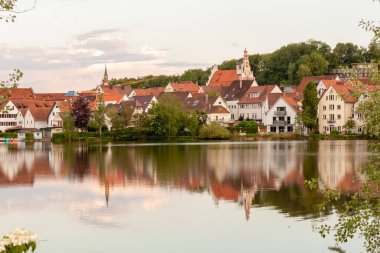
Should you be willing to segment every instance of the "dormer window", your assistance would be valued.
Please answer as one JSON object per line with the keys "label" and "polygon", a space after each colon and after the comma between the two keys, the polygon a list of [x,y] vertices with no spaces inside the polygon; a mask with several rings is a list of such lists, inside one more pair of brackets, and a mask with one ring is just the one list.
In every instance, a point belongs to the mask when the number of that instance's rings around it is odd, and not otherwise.
{"label": "dormer window", "polygon": [[249,97],[251,98],[255,98],[259,97],[259,93],[258,92],[254,92],[250,94]]}

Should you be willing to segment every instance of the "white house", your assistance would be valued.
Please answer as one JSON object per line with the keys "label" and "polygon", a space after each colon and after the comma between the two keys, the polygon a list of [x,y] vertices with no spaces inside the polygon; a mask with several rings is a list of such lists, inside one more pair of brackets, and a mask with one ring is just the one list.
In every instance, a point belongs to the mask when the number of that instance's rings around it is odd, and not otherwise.
{"label": "white house", "polygon": [[274,104],[269,110],[266,114],[265,121],[265,125],[267,128],[267,132],[278,133],[289,132],[293,132],[296,126],[296,120],[297,116],[300,111],[301,106],[294,98],[285,96],[280,96]]}
{"label": "white house", "polygon": [[17,125],[17,119],[18,111],[19,111],[16,105],[10,100],[5,100],[0,106],[0,132],[4,132],[10,128],[18,126]]}

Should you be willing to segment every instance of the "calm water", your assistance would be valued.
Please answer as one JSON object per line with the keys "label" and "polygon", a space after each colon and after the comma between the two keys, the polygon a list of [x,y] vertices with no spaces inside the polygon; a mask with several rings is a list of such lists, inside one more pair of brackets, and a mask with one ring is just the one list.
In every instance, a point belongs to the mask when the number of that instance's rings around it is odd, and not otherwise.
{"label": "calm water", "polygon": [[[310,228],[320,222],[334,222],[335,216],[328,213],[320,213],[318,207],[320,200],[318,196],[307,191],[304,186],[304,180],[319,177],[330,187],[346,191],[355,191],[359,186],[352,182],[355,177],[363,177],[358,171],[369,155],[366,141],[322,141],[318,143],[295,142],[217,143],[197,144],[107,145],[101,146],[36,144],[32,146],[0,146],[0,235],[22,226],[38,233],[41,239],[37,252],[216,252],[319,252],[330,252],[327,247],[335,245],[331,239],[323,239]],[[345,246],[346,252],[361,252],[361,242],[355,241]]]}

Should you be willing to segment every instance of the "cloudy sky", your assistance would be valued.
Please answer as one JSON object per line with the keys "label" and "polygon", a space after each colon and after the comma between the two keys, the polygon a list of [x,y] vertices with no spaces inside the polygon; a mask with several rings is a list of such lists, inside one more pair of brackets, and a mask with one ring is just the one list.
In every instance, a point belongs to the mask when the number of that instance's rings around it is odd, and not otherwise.
{"label": "cloudy sky", "polygon": [[[29,12],[20,14],[14,24],[0,23],[0,80],[4,80],[13,68],[20,68],[25,74],[20,86],[32,87],[37,91],[59,91],[92,89],[99,84],[103,74],[104,64],[108,65],[110,77],[132,77],[150,74],[180,74],[184,69],[196,67],[203,68],[227,59],[241,57],[244,46],[252,53],[263,53],[270,52],[288,43],[315,39],[324,41],[333,46],[338,42],[352,42],[366,47],[372,36],[358,27],[358,22],[363,18],[369,20],[379,20],[380,5],[368,0],[246,0],[235,1],[219,0],[57,0],[37,0],[36,8]],[[31,8],[34,0],[19,0],[19,9]]]}

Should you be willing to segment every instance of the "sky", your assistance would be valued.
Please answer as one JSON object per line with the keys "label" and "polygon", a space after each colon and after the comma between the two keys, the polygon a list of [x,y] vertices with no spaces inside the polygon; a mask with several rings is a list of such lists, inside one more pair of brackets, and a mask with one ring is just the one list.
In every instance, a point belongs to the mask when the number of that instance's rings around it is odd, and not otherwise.
{"label": "sky", "polygon": [[[106,64],[110,78],[135,77],[150,74],[179,74],[189,68],[205,68],[229,59],[241,58],[245,47],[251,53],[269,53],[286,44],[314,39],[326,42],[333,47],[339,42],[352,42],[361,46],[367,46],[373,36],[358,26],[359,20],[379,20],[380,5],[370,0],[242,0],[238,1],[216,0],[68,0],[38,0],[33,10],[18,15],[15,23],[0,23],[0,80],[5,80],[14,68],[23,70],[24,76],[20,83],[21,87],[31,87],[37,92],[64,92],[70,90],[78,91],[92,89],[101,82]],[[33,7],[34,0],[19,0],[18,7],[20,11]]]}

